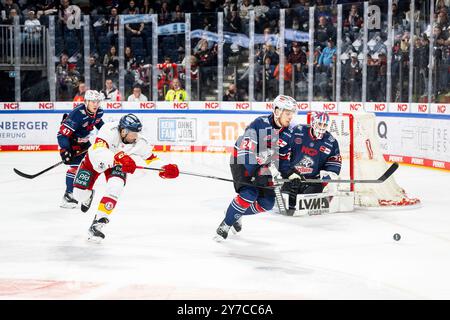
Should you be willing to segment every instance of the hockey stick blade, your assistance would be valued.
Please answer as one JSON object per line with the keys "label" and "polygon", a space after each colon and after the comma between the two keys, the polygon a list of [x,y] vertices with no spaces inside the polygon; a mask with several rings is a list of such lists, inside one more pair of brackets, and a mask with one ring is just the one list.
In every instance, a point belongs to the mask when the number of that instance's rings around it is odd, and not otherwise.
{"label": "hockey stick blade", "polygon": [[64,162],[62,161],[59,162],[35,174],[27,174],[22,172],[15,168],[13,168],[14,172],[18,175],[24,178],[31,179],[35,178],[52,169],[62,164]]}
{"label": "hockey stick blade", "polygon": [[[15,168],[13,168],[13,171],[18,175],[24,178],[31,179],[33,179],[54,168],[64,163],[61,161],[57,163],[35,174],[27,174]],[[85,150],[83,151],[78,153],[74,156],[76,157],[83,154],[87,152],[87,150]]]}

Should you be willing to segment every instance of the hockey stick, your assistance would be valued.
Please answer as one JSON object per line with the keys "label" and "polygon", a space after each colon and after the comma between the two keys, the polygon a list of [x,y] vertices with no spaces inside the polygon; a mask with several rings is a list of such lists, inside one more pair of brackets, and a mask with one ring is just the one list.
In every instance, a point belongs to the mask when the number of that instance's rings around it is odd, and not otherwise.
{"label": "hockey stick", "polygon": [[[377,179],[365,179],[367,180],[361,179],[336,179],[332,180],[328,179],[310,179],[304,178],[301,179],[303,183],[376,183],[382,183],[386,180],[398,169],[399,165],[399,164],[395,162]],[[277,180],[277,182],[283,182],[281,183],[292,181],[289,179],[279,179],[281,180]]]}
{"label": "hockey stick", "polygon": [[[264,189],[268,189],[273,190],[275,186],[257,186],[251,183],[239,182],[232,179],[223,178],[215,176],[199,174],[197,173],[183,171],[179,171],[180,175],[181,174],[200,177],[218,180],[229,182],[237,182],[242,185],[254,187]],[[137,169],[143,169],[155,171],[164,171],[163,169],[157,168],[146,167],[140,166],[136,166]]]}
{"label": "hockey stick", "polygon": [[[64,163],[65,162],[61,161],[57,163],[35,174],[28,174],[24,173],[19,170],[15,168],[13,168],[14,172],[18,175],[24,178],[31,179],[33,179],[54,168]],[[76,157],[87,152],[87,148],[86,150],[76,154],[75,157]]]}

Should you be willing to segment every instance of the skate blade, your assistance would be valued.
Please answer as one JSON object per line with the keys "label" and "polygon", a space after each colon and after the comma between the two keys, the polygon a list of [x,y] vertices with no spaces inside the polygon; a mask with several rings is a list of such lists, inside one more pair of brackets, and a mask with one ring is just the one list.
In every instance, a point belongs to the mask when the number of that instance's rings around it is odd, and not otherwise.
{"label": "skate blade", "polygon": [[103,240],[103,238],[94,236],[88,236],[87,241],[91,243],[93,243],[100,244]]}
{"label": "skate blade", "polygon": [[213,238],[213,240],[219,243],[224,241],[226,239],[224,238],[223,237],[219,235],[215,235]]}
{"label": "skate blade", "polygon": [[69,203],[64,203],[60,205],[60,208],[69,209],[75,209],[77,206],[77,204]]}

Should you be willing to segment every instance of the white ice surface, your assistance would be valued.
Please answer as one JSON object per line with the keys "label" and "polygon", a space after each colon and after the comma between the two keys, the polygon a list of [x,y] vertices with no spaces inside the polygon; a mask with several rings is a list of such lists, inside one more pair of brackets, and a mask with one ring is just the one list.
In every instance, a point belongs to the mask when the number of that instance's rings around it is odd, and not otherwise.
{"label": "white ice surface", "polygon": [[[105,228],[106,238],[100,245],[86,242],[87,233],[106,183],[103,177],[97,182],[94,203],[89,213],[59,208],[65,185],[65,167],[61,166],[33,180],[26,180],[12,173],[14,167],[28,173],[35,173],[60,160],[57,153],[0,153],[0,299],[450,299],[450,172],[401,165],[395,174],[396,180],[411,195],[420,197],[423,204],[421,209],[398,211],[359,211],[322,216],[295,218],[268,213],[244,217],[242,234],[232,235],[222,244],[211,240],[234,194],[232,183],[184,175],[174,180],[161,180],[154,171],[140,171],[130,177],[109,225]],[[153,166],[176,162],[182,170],[230,178],[226,154],[204,154],[162,153]],[[403,237],[397,242],[392,239],[397,232]]]}

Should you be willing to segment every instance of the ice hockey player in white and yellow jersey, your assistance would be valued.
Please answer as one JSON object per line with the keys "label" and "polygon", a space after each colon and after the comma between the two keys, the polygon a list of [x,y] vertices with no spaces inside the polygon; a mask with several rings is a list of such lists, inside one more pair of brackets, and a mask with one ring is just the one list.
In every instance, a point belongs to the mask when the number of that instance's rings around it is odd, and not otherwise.
{"label": "ice hockey player in white and yellow jersey", "polygon": [[[127,114],[117,122],[105,123],[98,133],[94,143],[89,149],[87,154],[81,163],[75,177],[74,186],[74,196],[81,204],[81,210],[86,213],[91,205],[94,194],[93,187],[98,177],[104,172],[107,183],[106,191],[99,204],[98,209],[89,231],[89,240],[100,241],[106,237],[101,230],[110,220],[110,215],[115,207],[126,182],[127,174],[133,174],[139,165],[145,165],[145,161],[154,159],[153,147],[145,137],[141,134],[142,124],[134,114]],[[178,168],[174,163],[162,166],[159,176],[166,179],[176,178],[179,173]]]}

